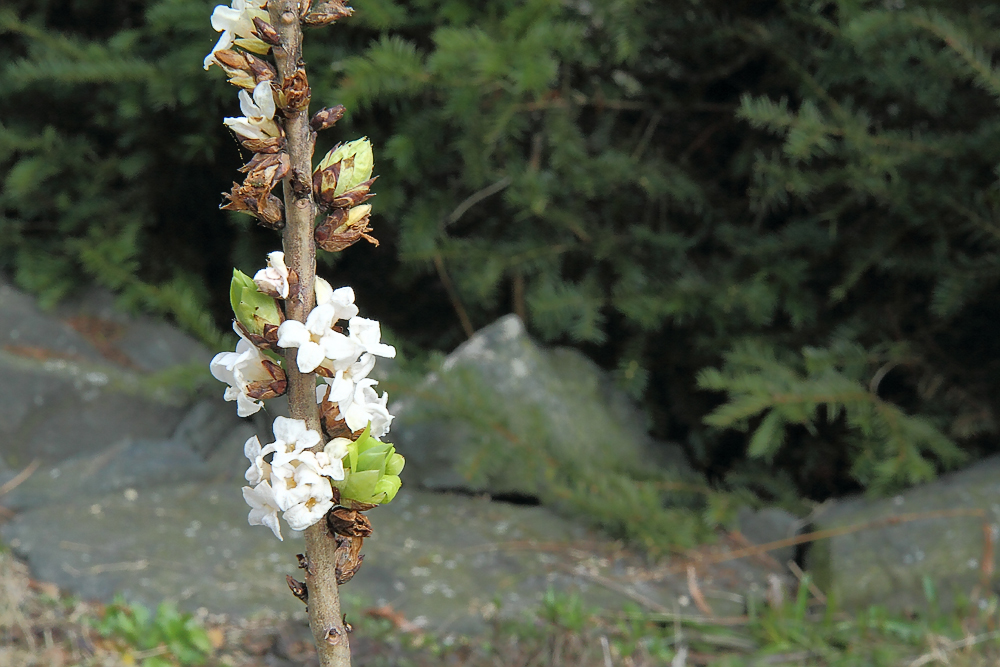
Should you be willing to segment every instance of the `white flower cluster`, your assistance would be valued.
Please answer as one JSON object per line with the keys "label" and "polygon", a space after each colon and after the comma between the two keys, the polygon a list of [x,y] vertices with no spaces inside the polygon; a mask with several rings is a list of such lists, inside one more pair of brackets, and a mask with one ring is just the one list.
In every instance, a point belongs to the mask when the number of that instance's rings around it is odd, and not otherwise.
{"label": "white flower cluster", "polygon": [[[295,363],[302,373],[316,372],[323,378],[317,389],[317,402],[329,401],[337,405],[340,415],[352,432],[370,427],[370,436],[377,439],[387,433],[393,417],[386,408],[387,393],[379,397],[374,388],[377,382],[367,377],[374,367],[376,356],[394,358],[396,349],[382,342],[379,322],[359,317],[353,290],[349,286],[334,290],[324,279],[316,278],[315,288],[317,304],[304,322],[285,320],[277,329],[277,347],[297,349],[293,360],[289,353],[286,363]],[[272,425],[275,441],[262,447],[256,435],[245,442],[244,452],[251,463],[244,476],[249,484],[242,489],[245,500],[250,505],[249,524],[268,526],[280,540],[279,511],[292,530],[302,530],[320,521],[333,506],[333,481],[345,480],[344,459],[350,439],[334,438],[321,449],[322,433],[308,429],[303,421],[278,416]],[[280,358],[261,351],[241,326],[233,325],[240,338],[235,351],[216,354],[210,365],[213,376],[229,385],[223,397],[237,403],[237,412],[242,418],[257,413],[264,405],[256,396],[267,398],[283,393],[285,377],[275,362]],[[290,274],[280,251],[268,255],[268,267],[257,272],[249,289],[251,294],[272,304],[271,299],[284,299],[290,294]],[[346,328],[337,324],[345,320]]]}
{"label": "white flower cluster", "polygon": [[[320,521],[333,506],[333,492],[330,480],[343,480],[345,475],[342,459],[348,453],[342,438],[328,442],[322,451],[315,452],[311,449],[320,443],[322,437],[318,432],[308,429],[304,421],[278,416],[273,423],[274,442],[262,447],[256,435],[248,439],[244,446],[244,452],[251,463],[244,476],[252,486],[243,486],[243,497],[251,508],[248,520],[251,525],[264,525],[270,528],[278,539],[283,541],[278,520],[279,510],[291,529],[301,531]],[[272,455],[269,463],[264,457]]]}
{"label": "white flower cluster", "polygon": [[[376,356],[391,358],[395,356],[395,348],[382,342],[379,321],[358,317],[358,309],[354,304],[355,294],[349,286],[333,290],[327,282],[318,278],[316,286],[317,305],[306,318],[305,324],[292,320],[285,321],[278,329],[278,346],[286,348],[298,348],[296,363],[301,372],[307,373],[323,369],[325,386],[317,387],[317,402],[328,400],[337,405],[341,416],[352,431],[363,429],[370,423],[372,436],[377,438],[387,434],[392,418],[386,407],[388,396],[384,393],[380,398],[373,388],[378,382],[367,377],[374,367]],[[335,324],[342,320],[349,322],[345,333]]]}

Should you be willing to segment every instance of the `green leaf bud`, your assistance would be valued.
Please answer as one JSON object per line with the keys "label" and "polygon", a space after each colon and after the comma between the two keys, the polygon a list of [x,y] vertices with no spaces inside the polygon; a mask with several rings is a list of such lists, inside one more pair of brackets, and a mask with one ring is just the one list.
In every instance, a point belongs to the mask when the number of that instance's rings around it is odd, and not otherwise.
{"label": "green leaf bud", "polygon": [[398,476],[405,464],[405,458],[400,454],[394,453],[386,460],[385,473],[388,476]]}
{"label": "green leaf bud", "polygon": [[252,278],[234,268],[230,291],[230,298],[232,309],[237,320],[249,333],[257,335],[263,335],[265,325],[279,326],[284,319],[279,306],[275,299],[260,292]]}
{"label": "green leaf bud", "polygon": [[373,496],[377,497],[381,494],[385,495],[377,501],[372,502],[385,503],[390,502],[395,496],[401,486],[401,479],[396,475],[384,475],[375,487]]}
{"label": "green leaf bud", "polygon": [[402,469],[405,462],[403,457],[395,452],[394,446],[389,443],[384,443],[370,436],[370,424],[356,440],[346,445],[347,453],[343,459],[345,470],[345,479],[333,482],[341,494],[342,500],[353,501],[360,503],[379,504],[391,501],[399,489],[401,484],[398,474]]}
{"label": "green leaf bud", "polygon": [[358,140],[334,147],[320,162],[313,173],[313,190],[318,203],[327,208],[348,208],[361,203],[372,196],[369,191],[374,180],[372,176],[374,161],[371,143],[366,137]]}

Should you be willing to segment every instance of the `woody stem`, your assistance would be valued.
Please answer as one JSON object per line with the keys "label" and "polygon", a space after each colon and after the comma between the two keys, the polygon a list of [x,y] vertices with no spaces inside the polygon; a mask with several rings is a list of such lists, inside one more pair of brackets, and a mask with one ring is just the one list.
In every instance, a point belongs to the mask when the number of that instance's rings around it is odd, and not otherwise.
{"label": "woody stem", "polygon": [[[314,226],[316,208],[312,194],[311,179],[314,136],[309,124],[308,107],[297,110],[287,110],[283,124],[290,163],[290,172],[283,182],[285,217],[283,240],[286,265],[297,274],[298,280],[285,303],[287,318],[303,322],[314,305],[315,259]],[[342,618],[335,571],[336,543],[323,520],[305,530],[306,553],[309,565],[305,572],[310,623],[322,667],[349,667],[351,658],[348,639]],[[302,33],[296,0],[269,0],[268,7],[271,24],[279,34],[280,44],[273,49],[279,75],[278,84],[293,76],[301,64]],[[319,410],[315,394],[315,375],[299,373],[296,363],[286,363],[289,408],[292,418],[304,420],[308,428],[322,433]]]}

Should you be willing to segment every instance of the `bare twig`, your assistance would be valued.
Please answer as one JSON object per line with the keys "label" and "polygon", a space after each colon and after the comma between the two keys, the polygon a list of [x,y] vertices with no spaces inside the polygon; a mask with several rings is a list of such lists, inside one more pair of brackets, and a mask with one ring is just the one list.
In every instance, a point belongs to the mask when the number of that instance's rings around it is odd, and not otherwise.
{"label": "bare twig", "polygon": [[11,491],[25,481],[36,471],[40,464],[40,459],[34,459],[29,465],[14,477],[9,480],[0,487],[0,497]]}
{"label": "bare twig", "polygon": [[799,566],[794,560],[788,560],[787,566],[794,576],[797,578],[801,585],[805,582],[810,592],[819,603],[826,604],[827,600],[826,596],[816,585],[811,578],[807,579],[805,574]]}
{"label": "bare twig", "polygon": [[448,295],[454,309],[461,323],[464,332],[469,339],[474,335],[475,331],[471,321],[456,289],[453,284],[447,271],[441,253],[435,252],[434,257],[434,264],[440,279]]}
{"label": "bare twig", "polygon": [[687,567],[687,579],[688,589],[692,599],[700,611],[708,616],[714,616],[714,612],[706,600],[698,584],[696,573],[694,566],[689,564]]}

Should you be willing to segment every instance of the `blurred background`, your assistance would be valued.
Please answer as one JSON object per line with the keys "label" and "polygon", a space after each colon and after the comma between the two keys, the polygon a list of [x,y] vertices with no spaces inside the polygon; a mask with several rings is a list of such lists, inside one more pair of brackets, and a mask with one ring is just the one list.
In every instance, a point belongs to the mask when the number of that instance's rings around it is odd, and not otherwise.
{"label": "blurred background", "polygon": [[[629,427],[651,435],[651,460],[665,461],[663,477],[608,460],[589,472],[586,457],[554,456],[539,464],[560,492],[518,488],[512,496],[567,508],[656,553],[698,544],[720,526],[731,526],[739,506],[775,505],[802,517],[824,500],[860,493],[883,497],[997,453],[1000,283],[1000,72],[990,60],[1000,41],[1000,6],[983,0],[779,1],[651,0],[357,0],[353,19],[307,34],[305,45],[314,108],[344,103],[348,116],[319,139],[318,153],[340,141],[368,135],[375,147],[377,181],[373,225],[380,243],[320,257],[320,272],[335,285],[352,284],[365,316],[377,318],[402,353],[397,379],[382,386],[402,397],[460,343],[506,314],[516,314],[539,346],[573,348],[600,367],[607,393],[626,395],[640,408]],[[213,3],[194,0],[8,0],[0,11],[0,272],[45,308],[75,303],[95,288],[112,291],[120,308],[166,319],[215,350],[231,345],[227,291],[232,266],[253,274],[278,240],[250,218],[217,210],[245,158],[220,119],[238,114],[236,90],[201,62],[217,38],[207,21]],[[486,386],[477,404],[463,388],[437,406],[468,417],[496,400]],[[222,391],[202,376],[184,378],[186,390]],[[649,516],[661,508],[670,518],[651,528]]]}
{"label": "blurred background", "polygon": [[[353,284],[366,308],[413,354],[449,350],[498,316],[514,312],[540,340],[580,348],[644,405],[656,437],[680,443],[692,464],[716,484],[741,483],[769,495],[794,494],[816,499],[872,487],[889,490],[929,478],[944,467],[995,452],[998,345],[995,288],[1000,278],[997,166],[1000,75],[989,66],[1000,10],[987,2],[835,3],[791,2],[398,2],[365,0],[352,19],[305,40],[315,107],[343,102],[349,118],[320,139],[320,147],[367,134],[376,146],[380,178],[374,221],[381,247],[357,246],[340,257],[323,254],[321,271],[334,283]],[[211,3],[184,1],[11,3],[2,12],[0,267],[17,285],[52,305],[94,284],[112,289],[134,308],[161,313],[212,344],[228,329],[227,284],[232,265],[252,273],[277,240],[249,218],[216,210],[244,157],[219,120],[237,113],[235,90],[199,63],[215,37],[205,18]],[[775,387],[814,403],[851,387],[899,410],[901,423],[859,428],[848,415],[816,413],[810,429],[792,412],[757,431],[754,419],[777,407],[762,402],[720,415],[718,405]]]}

